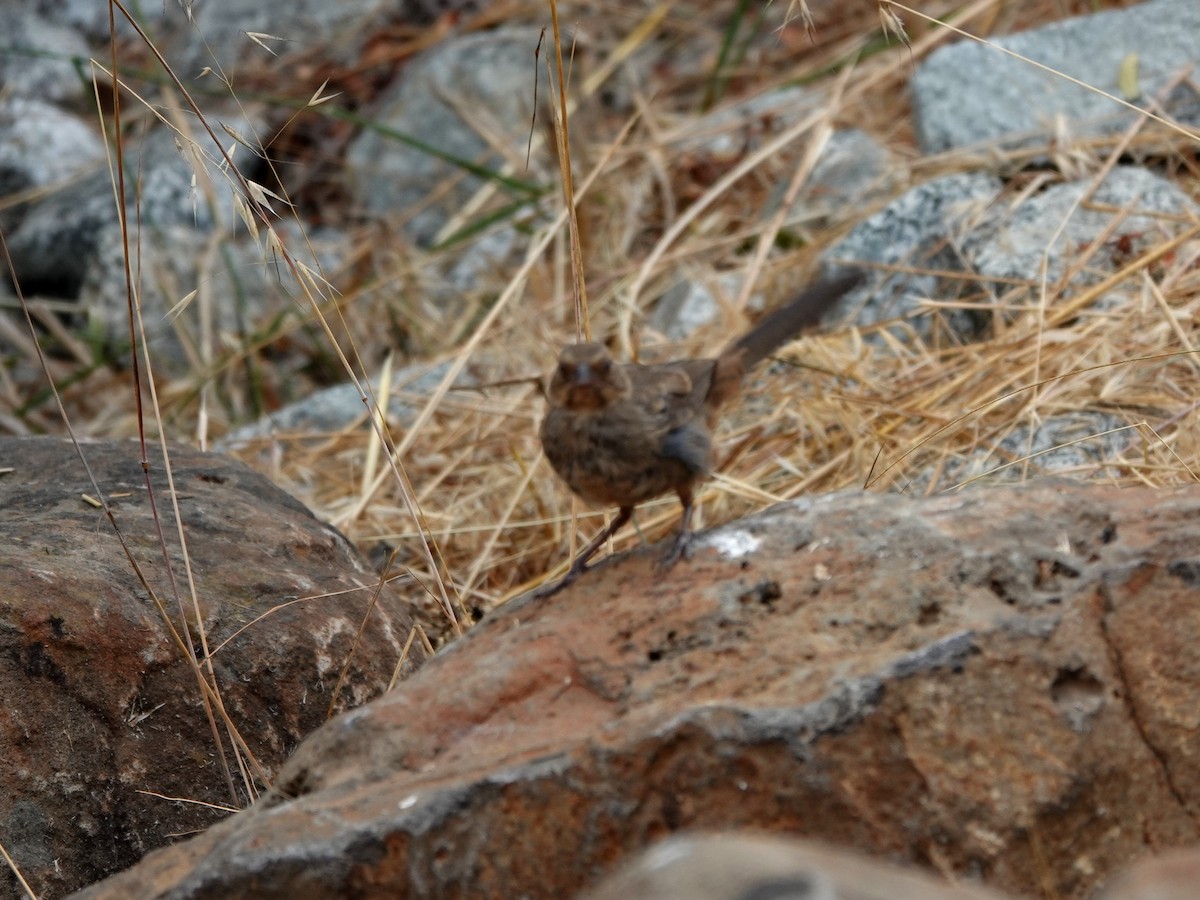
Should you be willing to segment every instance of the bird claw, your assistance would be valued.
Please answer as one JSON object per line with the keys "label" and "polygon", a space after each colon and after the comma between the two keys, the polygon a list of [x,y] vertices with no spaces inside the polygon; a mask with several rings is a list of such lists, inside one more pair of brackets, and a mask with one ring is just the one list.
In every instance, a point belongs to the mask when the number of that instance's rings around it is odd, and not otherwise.
{"label": "bird claw", "polygon": [[672,542],[660,559],[657,567],[660,572],[666,572],[682,559],[691,559],[693,554],[693,540],[690,532],[681,531]]}
{"label": "bird claw", "polygon": [[[657,563],[656,568],[659,573],[669,571],[681,558],[691,559],[693,554],[693,533],[689,530],[681,530],[671,542],[666,551]],[[591,547],[583,553],[560,580],[541,585],[533,591],[533,598],[540,599],[554,595],[571,584],[581,575],[592,567],[585,563],[595,548]]]}

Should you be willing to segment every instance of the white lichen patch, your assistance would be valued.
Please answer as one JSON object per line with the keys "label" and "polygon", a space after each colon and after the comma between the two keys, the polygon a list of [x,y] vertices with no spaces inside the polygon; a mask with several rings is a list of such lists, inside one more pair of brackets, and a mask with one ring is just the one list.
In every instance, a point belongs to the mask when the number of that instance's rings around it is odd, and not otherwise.
{"label": "white lichen patch", "polygon": [[706,537],[704,544],[716,549],[727,558],[739,558],[750,554],[757,550],[761,544],[761,540],[747,530],[739,529],[724,529]]}

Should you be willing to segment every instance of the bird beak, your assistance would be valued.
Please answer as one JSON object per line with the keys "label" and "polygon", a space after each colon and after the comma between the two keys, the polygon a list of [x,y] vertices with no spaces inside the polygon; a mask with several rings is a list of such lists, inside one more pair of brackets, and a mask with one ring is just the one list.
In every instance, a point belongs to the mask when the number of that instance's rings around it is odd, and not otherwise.
{"label": "bird beak", "polygon": [[566,381],[567,393],[567,407],[577,410],[597,409],[604,405],[601,380],[598,376],[594,367],[586,363],[579,363],[573,367],[570,378]]}

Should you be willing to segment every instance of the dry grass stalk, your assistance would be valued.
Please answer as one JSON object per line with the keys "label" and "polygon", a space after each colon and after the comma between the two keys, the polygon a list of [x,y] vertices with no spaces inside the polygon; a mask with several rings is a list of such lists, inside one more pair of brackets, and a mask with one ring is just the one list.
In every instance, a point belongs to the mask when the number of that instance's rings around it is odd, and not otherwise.
{"label": "dry grass stalk", "polygon": [[[531,226],[537,237],[518,272],[495,273],[464,294],[453,314],[427,305],[422,288],[447,253],[472,253],[471,244],[424,254],[395,243],[352,261],[351,272],[326,274],[341,294],[295,268],[291,275],[306,306],[276,332],[232,349],[210,334],[191,375],[161,385],[158,432],[186,437],[220,432],[253,410],[236,388],[244,363],[313,327],[347,373],[359,373],[394,349],[394,321],[423,355],[452,362],[452,369],[432,396],[406,396],[420,411],[406,428],[351,427],[334,434],[277,435],[270,443],[270,475],[369,549],[380,542],[395,549],[395,566],[435,600],[447,634],[566,563],[572,531],[599,528],[602,513],[578,510],[541,460],[535,434],[543,404],[530,384],[466,392],[451,389],[456,373],[467,369],[483,384],[539,375],[576,329],[567,286],[571,261],[560,200],[548,198]],[[845,489],[940,491],[953,488],[967,462],[1062,410],[1108,413],[1128,427],[1119,450],[1076,475],[1125,484],[1167,485],[1192,480],[1200,449],[1191,411],[1200,387],[1195,357],[1198,283],[1193,232],[1116,265],[1114,275],[1064,301],[1061,284],[1006,285],[1018,304],[987,340],[959,347],[901,339],[879,326],[807,337],[780,355],[787,362],[758,372],[752,400],[729,414],[718,438],[726,463],[702,493],[698,524],[726,521],[775,500]],[[776,184],[802,186],[806,173],[796,163],[826,123],[853,123],[892,145],[909,143],[906,86],[914,64],[949,35],[902,12],[912,46],[869,47],[879,21],[870,4],[803,39],[803,53],[788,53],[789,32],[781,32],[778,68],[746,66],[732,75],[740,91],[806,80],[825,100],[804,122],[711,172],[689,167],[671,141],[693,116],[704,87],[692,72],[665,73],[657,92],[632,91],[627,119],[614,124],[586,100],[604,85],[592,72],[616,73],[658,30],[682,43],[712,15],[707,4],[662,3],[633,21],[631,35],[595,29],[576,77],[581,103],[570,115],[591,332],[646,358],[711,352],[745,322],[743,308],[751,284],[775,304],[803,281],[821,247],[872,210],[859,209],[827,227],[787,222],[764,225],[763,211]],[[645,327],[646,305],[684,270],[709,281],[731,271],[748,276],[742,297],[731,297],[719,321],[682,344],[668,345]],[[129,434],[136,428],[125,398],[114,408],[103,397],[130,397],[129,375],[101,365],[64,390],[64,401],[84,431]],[[1176,131],[1145,123],[1119,137],[1075,142],[1069,162],[1087,168],[1124,150],[1154,154],[1190,174],[1190,143]],[[969,150],[894,162],[896,192],[916,180],[978,168],[1018,168],[1025,155],[1002,158]],[[998,0],[979,0],[952,14],[958,28],[1012,25]],[[640,533],[653,541],[675,525],[677,504],[665,501],[639,510]],[[971,298],[951,304],[929,302],[927,315],[996,302],[981,284]],[[1115,250],[1103,239],[1063,262],[1081,269]],[[1052,4],[1022,8],[1023,27],[1060,16]],[[287,243],[260,218],[263,240],[287,266]],[[485,212],[503,202],[486,188],[471,207]],[[11,410],[25,405],[9,378],[0,385]],[[1128,296],[1121,304],[1095,306],[1095,299],[1118,288]],[[264,195],[242,184],[249,219]],[[1031,455],[1009,461],[1005,474],[1038,461]],[[632,530],[614,542],[618,551],[642,539]],[[934,3],[923,14],[949,16],[952,5]],[[53,428],[53,415],[35,412],[28,421]],[[545,13],[532,3],[523,9],[535,20]],[[260,463],[259,447],[249,447],[245,458]],[[72,351],[92,364],[86,346]]]}

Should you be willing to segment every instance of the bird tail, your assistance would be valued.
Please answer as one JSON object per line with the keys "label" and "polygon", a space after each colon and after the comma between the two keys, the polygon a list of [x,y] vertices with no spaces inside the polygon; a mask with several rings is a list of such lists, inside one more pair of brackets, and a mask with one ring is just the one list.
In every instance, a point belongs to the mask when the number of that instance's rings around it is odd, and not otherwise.
{"label": "bird tail", "polygon": [[746,371],[805,329],[817,324],[825,313],[842,297],[865,281],[865,275],[861,270],[848,269],[826,277],[810,285],[795,299],[761,319],[747,333],[730,344],[720,356],[741,358],[742,370]]}

